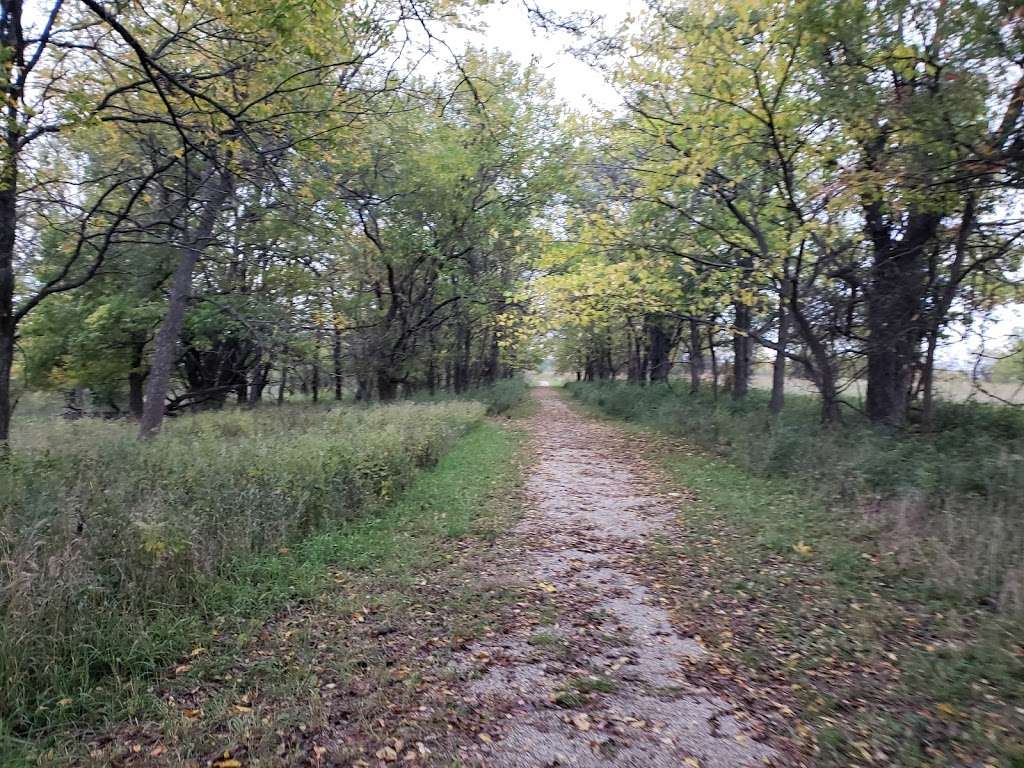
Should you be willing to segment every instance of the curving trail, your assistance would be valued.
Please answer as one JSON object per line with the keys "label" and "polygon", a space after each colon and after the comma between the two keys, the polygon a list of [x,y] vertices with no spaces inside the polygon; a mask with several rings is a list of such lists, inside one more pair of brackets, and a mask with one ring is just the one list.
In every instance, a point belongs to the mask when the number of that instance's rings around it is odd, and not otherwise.
{"label": "curving trail", "polygon": [[659,479],[637,453],[635,437],[573,411],[554,390],[535,390],[540,408],[527,424],[536,460],[526,486],[527,513],[515,531],[507,554],[489,576],[531,585],[532,600],[519,603],[508,626],[486,642],[474,645],[461,667],[471,678],[464,701],[493,726],[474,743],[459,750],[463,759],[498,768],[535,768],[542,766],[668,768],[738,768],[788,764],[782,754],[769,747],[755,722],[720,695],[688,684],[679,672],[686,661],[707,653],[699,641],[674,627],[654,584],[644,583],[642,560],[660,537],[670,536],[679,499],[656,491]]}

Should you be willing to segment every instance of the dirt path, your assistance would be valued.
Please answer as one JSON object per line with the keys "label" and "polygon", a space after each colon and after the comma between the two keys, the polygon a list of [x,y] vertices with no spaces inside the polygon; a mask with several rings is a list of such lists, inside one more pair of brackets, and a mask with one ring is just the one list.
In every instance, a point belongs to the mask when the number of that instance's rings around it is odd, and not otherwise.
{"label": "dirt path", "polygon": [[671,536],[678,499],[656,493],[657,479],[620,430],[576,413],[551,389],[536,390],[540,408],[527,424],[536,459],[526,486],[527,514],[515,531],[510,551],[488,576],[533,584],[535,600],[518,603],[511,624],[486,642],[474,645],[463,668],[474,678],[466,694],[467,703],[491,725],[462,756],[498,768],[550,766],[603,766],[737,768],[788,763],[767,744],[760,724],[716,693],[686,683],[681,666],[706,653],[699,640],[674,627],[654,584],[647,584],[642,571],[643,555],[661,538]]}

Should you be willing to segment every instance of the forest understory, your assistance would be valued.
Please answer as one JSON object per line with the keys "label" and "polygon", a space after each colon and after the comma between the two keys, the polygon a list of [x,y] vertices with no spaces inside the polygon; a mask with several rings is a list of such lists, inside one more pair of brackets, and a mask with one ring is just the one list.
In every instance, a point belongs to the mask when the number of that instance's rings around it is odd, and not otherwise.
{"label": "forest understory", "polygon": [[81,714],[47,721],[32,739],[7,737],[5,764],[163,766],[600,766],[1013,766],[1018,764],[1024,663],[1015,617],[972,606],[962,596],[938,595],[913,570],[889,559],[877,532],[724,458],[709,454],[679,436],[594,419],[556,390],[541,389],[503,415],[473,427],[385,509],[259,557],[231,586],[231,613],[211,614],[178,638],[181,651],[126,679],[97,678],[93,688],[49,705]]}

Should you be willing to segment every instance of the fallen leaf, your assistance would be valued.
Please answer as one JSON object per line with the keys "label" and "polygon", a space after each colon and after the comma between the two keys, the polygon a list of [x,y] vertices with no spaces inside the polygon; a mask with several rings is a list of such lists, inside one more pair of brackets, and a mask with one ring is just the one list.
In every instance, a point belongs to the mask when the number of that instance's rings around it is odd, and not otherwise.
{"label": "fallen leaf", "polygon": [[572,722],[580,731],[589,731],[592,725],[587,714],[583,713],[579,713],[572,717]]}
{"label": "fallen leaf", "polygon": [[538,585],[544,592],[553,593],[557,592],[557,587],[549,582],[539,581]]}
{"label": "fallen leaf", "polygon": [[395,749],[389,746],[386,746],[376,751],[375,756],[379,759],[389,762],[397,761],[398,757],[398,754]]}

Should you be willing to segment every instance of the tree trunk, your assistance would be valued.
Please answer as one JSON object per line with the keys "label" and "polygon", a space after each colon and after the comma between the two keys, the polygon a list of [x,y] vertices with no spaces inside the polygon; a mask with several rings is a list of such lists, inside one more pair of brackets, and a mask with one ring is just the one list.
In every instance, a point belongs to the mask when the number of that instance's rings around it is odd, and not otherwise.
{"label": "tree trunk", "polygon": [[457,358],[454,364],[454,391],[458,394],[465,392],[470,386],[471,334],[461,321],[457,329]]}
{"label": "tree trunk", "polygon": [[934,425],[934,372],[935,358],[940,329],[936,327],[929,332],[927,343],[927,348],[922,375],[922,382],[923,398],[921,420],[921,427],[923,431],[928,432],[932,430]]}
{"label": "tree trunk", "polygon": [[[0,158],[0,453],[7,454],[12,409],[11,396],[11,378],[17,328],[17,323],[14,313],[14,253],[16,244],[19,144],[20,137],[16,95],[5,94],[9,101],[7,108],[7,126],[4,150],[5,157]],[[15,9],[9,9],[16,17],[7,21],[3,43],[8,49],[5,53],[10,65],[20,33],[20,2]],[[6,76],[9,83],[12,74],[9,69]]]}
{"label": "tree trunk", "polygon": [[279,386],[277,394],[277,405],[281,406],[284,402],[288,373],[288,364],[286,359],[282,361]]}
{"label": "tree trunk", "polygon": [[700,332],[700,324],[695,320],[689,320],[689,351],[690,393],[696,395],[699,391],[704,369],[703,345]]}
{"label": "tree trunk", "polygon": [[341,328],[335,323],[333,330],[333,347],[332,351],[333,365],[334,393],[334,397],[336,401],[341,401],[343,393],[342,350],[342,335]]}
{"label": "tree trunk", "polygon": [[712,386],[713,398],[717,401],[719,390],[719,373],[714,336],[714,329],[713,324],[709,325],[707,334],[708,338],[708,346],[711,365],[712,379]]}
{"label": "tree trunk", "polygon": [[377,383],[378,397],[381,402],[389,402],[394,400],[396,396],[396,383],[392,377],[390,371],[385,368],[379,368],[377,372]]}
{"label": "tree trunk", "polygon": [[752,340],[749,335],[751,320],[751,309],[743,303],[736,302],[734,306],[733,350],[734,354],[732,395],[734,399],[743,399],[748,395],[752,361]]}
{"label": "tree trunk", "polygon": [[879,216],[869,217],[869,231],[874,247],[870,288],[866,296],[868,333],[866,414],[872,422],[892,428],[904,426],[908,413],[911,376],[918,357],[922,330],[922,295],[924,290],[926,251],[941,220],[939,213],[919,213],[910,216],[905,235],[898,241],[889,240],[888,229]]}
{"label": "tree trunk", "polygon": [[783,410],[785,395],[785,381],[787,361],[786,352],[789,334],[789,313],[786,307],[784,295],[780,300],[777,340],[778,348],[773,366],[772,388],[769,406],[770,412],[777,414]]}
{"label": "tree trunk", "polygon": [[142,418],[144,403],[144,389],[146,374],[142,369],[144,358],[144,342],[135,345],[132,351],[132,367],[128,376],[128,403],[129,411],[135,419]]}
{"label": "tree trunk", "polygon": [[178,265],[173,276],[166,312],[155,338],[142,417],[140,421],[139,437],[145,439],[156,435],[160,430],[165,414],[165,404],[178,343],[192,286],[192,274],[203,252],[209,244],[222,206],[230,193],[230,181],[225,171],[210,176],[207,198],[203,206],[195,234],[181,251]]}
{"label": "tree trunk", "polygon": [[667,382],[669,377],[672,364],[671,357],[671,340],[661,325],[656,322],[650,322],[648,326],[649,354],[649,369],[651,382]]}
{"label": "tree trunk", "polygon": [[821,422],[830,425],[836,424],[841,420],[840,406],[835,371],[825,345],[816,334],[813,326],[804,314],[796,296],[795,283],[791,282],[788,291],[789,314],[796,324],[811,356],[810,372],[818,389],[821,400]]}
{"label": "tree trunk", "polygon": [[4,458],[8,451],[11,414],[11,374],[15,344],[15,337],[13,327],[8,328],[6,324],[0,324],[0,367],[0,459]]}

